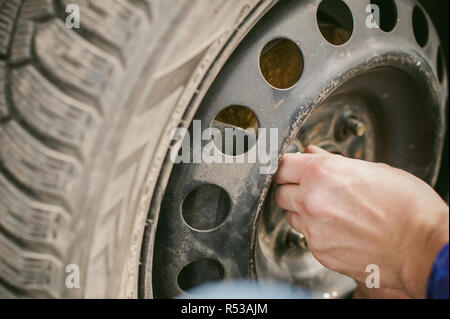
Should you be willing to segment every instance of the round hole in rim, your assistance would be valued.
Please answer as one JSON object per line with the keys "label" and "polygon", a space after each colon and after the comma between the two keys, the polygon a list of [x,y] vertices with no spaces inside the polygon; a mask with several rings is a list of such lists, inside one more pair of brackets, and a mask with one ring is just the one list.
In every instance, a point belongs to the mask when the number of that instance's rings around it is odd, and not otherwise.
{"label": "round hole in rim", "polygon": [[237,156],[248,152],[248,150],[256,144],[258,130],[259,126],[257,118],[254,112],[247,107],[238,105],[233,105],[225,108],[217,114],[212,123],[212,128],[217,129],[219,134],[217,135],[213,133],[212,138],[215,146],[223,153],[232,156]]}
{"label": "round hole in rim", "polygon": [[380,29],[386,32],[392,31],[395,27],[398,19],[397,8],[394,0],[371,0],[371,4],[378,6],[380,15],[380,19],[379,24]]}
{"label": "round hole in rim", "polygon": [[301,50],[293,41],[283,38],[279,38],[271,41],[265,45],[261,53],[259,63],[261,72],[265,80],[273,87],[281,90],[293,87],[299,80],[303,72],[303,56]]}
{"label": "round hole in rim", "polygon": [[413,29],[414,35],[418,44],[422,47],[425,47],[428,41],[429,34],[428,23],[425,15],[422,9],[418,6],[416,6],[413,11],[413,17],[412,15],[413,23]]}
{"label": "round hole in rim", "polygon": [[444,60],[441,47],[438,48],[437,63],[437,71],[439,82],[442,83],[444,79]]}
{"label": "round hole in rim", "polygon": [[341,0],[323,0],[320,4],[317,11],[317,21],[319,29],[323,37],[330,43],[337,46],[342,45],[348,42],[353,32],[354,23],[352,13],[348,6]]}
{"label": "round hole in rim", "polygon": [[213,282],[222,280],[224,276],[224,269],[222,265],[217,260],[208,258],[203,258],[196,261],[192,262],[183,268],[178,275],[177,281],[179,286],[182,290],[186,292],[194,288],[209,282]]}
{"label": "round hole in rim", "polygon": [[182,204],[182,216],[185,223],[190,227],[198,231],[209,231],[214,229],[223,224],[229,215],[231,204],[231,200],[227,192],[222,188],[213,184],[203,184],[192,191],[187,195]]}

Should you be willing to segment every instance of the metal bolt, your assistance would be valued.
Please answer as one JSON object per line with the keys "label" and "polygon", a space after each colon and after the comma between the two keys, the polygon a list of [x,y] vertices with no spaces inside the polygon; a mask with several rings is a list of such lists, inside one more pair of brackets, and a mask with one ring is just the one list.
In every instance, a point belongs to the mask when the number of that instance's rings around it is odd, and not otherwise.
{"label": "metal bolt", "polygon": [[366,126],[360,121],[354,118],[348,118],[346,121],[346,126],[347,130],[348,130],[357,136],[360,137],[364,136],[366,133]]}
{"label": "metal bolt", "polygon": [[290,245],[298,247],[303,249],[307,249],[308,247],[306,240],[306,239],[303,234],[300,233],[291,228],[286,235],[286,243],[288,243]]}

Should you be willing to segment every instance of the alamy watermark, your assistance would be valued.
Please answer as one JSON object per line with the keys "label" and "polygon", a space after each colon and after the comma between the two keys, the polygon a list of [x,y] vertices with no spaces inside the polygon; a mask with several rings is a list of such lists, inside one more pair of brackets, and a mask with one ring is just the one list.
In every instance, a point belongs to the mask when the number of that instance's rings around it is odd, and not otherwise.
{"label": "alamy watermark", "polygon": [[65,12],[69,14],[68,15],[65,22],[67,28],[72,29],[76,28],[80,28],[80,19],[81,19],[79,6],[75,4],[67,4]]}
{"label": "alamy watermark", "polygon": [[376,288],[380,288],[380,269],[378,265],[374,264],[370,264],[366,266],[365,271],[365,272],[370,274],[366,277],[365,283],[366,287],[370,289]]}
{"label": "alamy watermark", "polygon": [[65,282],[66,288],[71,289],[76,289],[80,288],[80,270],[78,265],[76,264],[71,264],[67,265],[65,270],[67,274]]}
{"label": "alamy watermark", "polygon": [[370,13],[369,14],[366,19],[365,23],[367,28],[371,29],[375,28],[379,29],[380,27],[380,9],[378,5],[373,4],[369,4],[366,8],[366,13]]}
{"label": "alamy watermark", "polygon": [[273,174],[277,171],[278,165],[278,128],[273,128],[267,129],[263,128],[253,129],[242,129],[229,127],[220,129],[216,127],[208,127],[202,131],[201,120],[194,120],[192,126],[191,132],[184,128],[178,128],[172,131],[171,140],[174,141],[170,151],[170,157],[174,164],[182,163],[231,164],[253,164],[257,163],[261,164],[259,171],[262,175]]}

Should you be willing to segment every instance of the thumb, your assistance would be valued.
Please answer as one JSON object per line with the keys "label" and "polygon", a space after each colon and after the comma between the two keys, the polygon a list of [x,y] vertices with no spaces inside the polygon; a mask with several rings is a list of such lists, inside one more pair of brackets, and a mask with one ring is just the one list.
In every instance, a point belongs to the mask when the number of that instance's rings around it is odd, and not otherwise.
{"label": "thumb", "polygon": [[317,146],[313,145],[310,145],[306,147],[305,152],[311,154],[315,154],[319,155],[322,154],[322,155],[326,154],[330,154],[330,153],[323,149]]}

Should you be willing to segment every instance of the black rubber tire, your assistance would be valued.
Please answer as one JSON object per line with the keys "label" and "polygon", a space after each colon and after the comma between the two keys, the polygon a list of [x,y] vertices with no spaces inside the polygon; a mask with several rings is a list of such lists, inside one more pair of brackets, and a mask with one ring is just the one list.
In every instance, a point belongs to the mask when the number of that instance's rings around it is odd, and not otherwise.
{"label": "black rubber tire", "polygon": [[[217,1],[160,0],[0,0],[0,297],[136,297],[140,250],[149,204],[162,162],[170,143],[169,134],[178,124],[189,102],[215,59],[248,15],[257,9],[262,12],[276,1],[250,0]],[[67,15],[65,8],[70,2],[79,5],[81,16],[81,29],[68,29],[64,22]],[[65,284],[69,264],[79,265],[81,282],[79,289],[69,289]]]}

